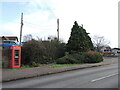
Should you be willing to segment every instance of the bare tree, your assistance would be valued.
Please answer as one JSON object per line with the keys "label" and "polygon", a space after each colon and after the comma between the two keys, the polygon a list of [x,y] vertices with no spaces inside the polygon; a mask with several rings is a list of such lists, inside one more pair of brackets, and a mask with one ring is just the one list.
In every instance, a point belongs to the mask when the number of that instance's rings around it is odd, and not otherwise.
{"label": "bare tree", "polygon": [[38,41],[42,41],[42,38],[38,38],[40,37],[38,36],[36,37]]}
{"label": "bare tree", "polygon": [[96,46],[96,49],[99,53],[101,49],[106,46],[109,46],[110,42],[110,41],[104,38],[104,36],[94,35],[92,39],[94,46],[95,48]]}
{"label": "bare tree", "polygon": [[23,39],[24,42],[34,39],[33,38],[31,34],[28,34],[24,36]]}

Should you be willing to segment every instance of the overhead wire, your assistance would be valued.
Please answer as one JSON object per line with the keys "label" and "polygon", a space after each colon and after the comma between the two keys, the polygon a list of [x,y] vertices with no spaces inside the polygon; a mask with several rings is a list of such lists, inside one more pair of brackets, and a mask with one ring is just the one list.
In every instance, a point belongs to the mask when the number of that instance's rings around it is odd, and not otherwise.
{"label": "overhead wire", "polygon": [[24,21],[24,24],[30,26],[31,28],[44,29],[48,29],[46,30],[50,29],[51,26],[51,28],[55,26],[53,25],[47,25],[49,26],[45,25],[47,26],[42,25],[44,26],[40,25],[31,23]]}

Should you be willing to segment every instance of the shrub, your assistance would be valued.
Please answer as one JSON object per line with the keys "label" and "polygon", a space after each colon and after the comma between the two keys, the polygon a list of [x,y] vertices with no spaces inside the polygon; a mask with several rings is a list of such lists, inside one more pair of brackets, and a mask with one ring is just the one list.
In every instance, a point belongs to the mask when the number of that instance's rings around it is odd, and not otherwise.
{"label": "shrub", "polygon": [[64,56],[65,55],[65,51],[64,46],[65,44],[54,40],[48,41],[38,41],[33,39],[29,41],[27,41],[27,42],[23,44],[22,51],[22,64],[25,65],[33,65],[33,63],[44,64],[54,63],[55,62],[54,60]]}
{"label": "shrub", "polygon": [[33,62],[32,63],[33,68],[34,67],[38,67],[39,65],[39,63]]}
{"label": "shrub", "polygon": [[103,59],[102,55],[96,52],[92,53],[85,53],[85,58],[84,63],[98,63],[102,61],[103,61]]}
{"label": "shrub", "polygon": [[59,64],[74,64],[87,63],[97,63],[103,61],[103,60],[102,56],[98,53],[92,53],[94,54],[86,53],[75,53],[77,54],[73,53],[75,54],[70,54],[56,60],[56,63]]}
{"label": "shrub", "polygon": [[69,54],[71,55],[67,55],[63,57],[56,60],[56,63],[59,64],[76,64],[83,63],[84,57],[83,55],[77,54]]}
{"label": "shrub", "polygon": [[56,63],[59,64],[67,64],[70,63],[66,60],[68,59],[60,58],[56,60]]}

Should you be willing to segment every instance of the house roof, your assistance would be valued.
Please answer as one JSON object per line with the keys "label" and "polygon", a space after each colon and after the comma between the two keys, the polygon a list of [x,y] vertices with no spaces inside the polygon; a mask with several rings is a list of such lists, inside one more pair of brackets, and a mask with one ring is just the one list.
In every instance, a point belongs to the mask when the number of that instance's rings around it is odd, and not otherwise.
{"label": "house roof", "polygon": [[11,40],[16,41],[17,40],[18,42],[18,37],[16,36],[1,36],[0,38],[1,42],[3,40]]}
{"label": "house roof", "polygon": [[120,50],[120,48],[114,48],[112,49]]}

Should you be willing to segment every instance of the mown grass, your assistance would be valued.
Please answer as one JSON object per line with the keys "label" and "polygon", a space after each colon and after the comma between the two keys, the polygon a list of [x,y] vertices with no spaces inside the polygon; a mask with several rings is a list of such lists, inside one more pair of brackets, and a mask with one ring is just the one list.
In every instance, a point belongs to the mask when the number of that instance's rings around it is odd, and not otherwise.
{"label": "mown grass", "polygon": [[62,67],[69,66],[78,65],[80,64],[54,64],[52,65],[48,65],[48,67]]}
{"label": "mown grass", "polygon": [[[21,65],[21,67],[19,68],[10,68],[10,67],[7,69],[19,69],[30,68],[41,67],[45,68],[49,68],[62,67],[67,67],[77,65],[81,65],[79,64],[49,64],[51,65],[43,64],[39,64],[38,66],[34,66],[26,65]],[[2,68],[2,67],[1,66],[1,68]]]}
{"label": "mown grass", "polygon": [[[49,64],[51,65],[44,64],[40,64],[36,67],[44,67],[49,68],[62,67],[71,66],[76,65],[80,65],[78,64]],[[27,68],[34,68],[34,66],[24,65],[23,65],[19,68],[16,69]]]}

